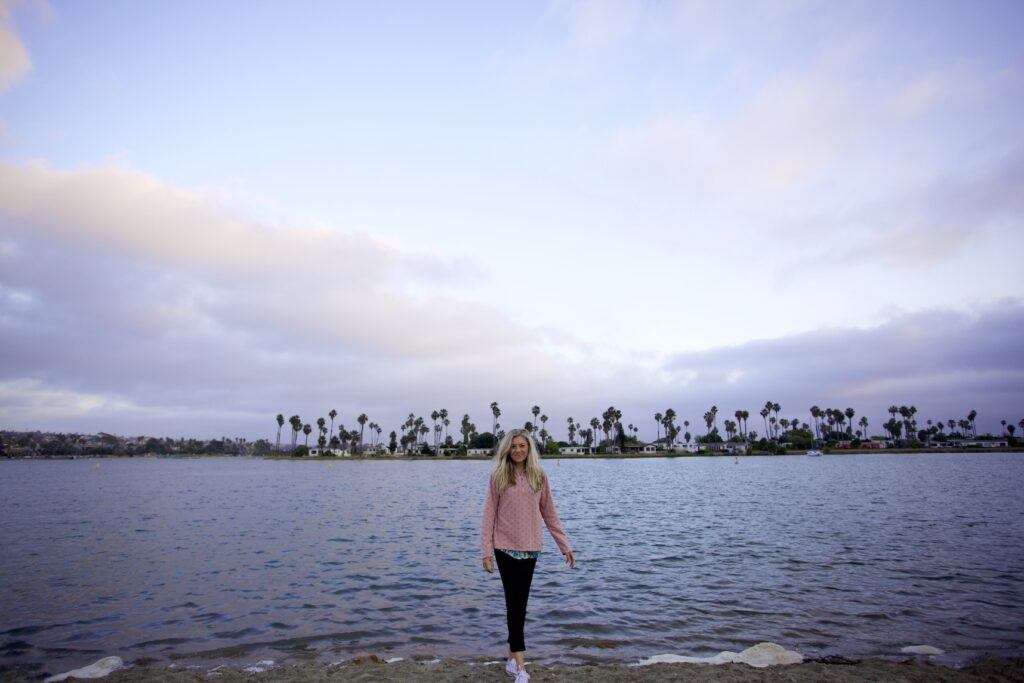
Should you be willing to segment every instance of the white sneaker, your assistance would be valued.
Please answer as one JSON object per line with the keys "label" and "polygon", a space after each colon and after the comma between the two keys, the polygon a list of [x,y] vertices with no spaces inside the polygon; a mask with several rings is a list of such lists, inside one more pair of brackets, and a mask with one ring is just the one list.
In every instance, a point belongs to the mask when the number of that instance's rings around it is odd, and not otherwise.
{"label": "white sneaker", "polygon": [[530,677],[527,671],[520,669],[517,674],[514,683],[528,683]]}
{"label": "white sneaker", "polygon": [[515,659],[509,659],[506,665],[505,669],[506,673],[509,677],[516,678],[519,672],[519,670]]}

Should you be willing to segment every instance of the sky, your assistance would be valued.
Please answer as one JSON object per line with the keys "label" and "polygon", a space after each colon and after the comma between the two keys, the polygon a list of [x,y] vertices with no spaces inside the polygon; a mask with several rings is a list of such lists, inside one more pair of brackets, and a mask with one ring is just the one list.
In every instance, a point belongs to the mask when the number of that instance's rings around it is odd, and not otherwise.
{"label": "sky", "polygon": [[82,2],[0,0],[0,429],[274,439],[278,412],[313,423],[333,409],[350,429],[361,412],[390,432],[407,416],[444,408],[490,430],[492,401],[501,405],[503,427],[520,426],[539,404],[555,437],[564,439],[567,417],[584,422],[615,405],[645,440],[656,437],[654,414],[670,407],[696,427],[712,404],[725,416],[779,402],[782,416],[809,421],[808,407],[854,408],[879,434],[889,405],[915,405],[920,419],[959,419],[977,409],[980,432],[1024,419],[1024,192],[1024,3],[1003,1],[543,2]]}

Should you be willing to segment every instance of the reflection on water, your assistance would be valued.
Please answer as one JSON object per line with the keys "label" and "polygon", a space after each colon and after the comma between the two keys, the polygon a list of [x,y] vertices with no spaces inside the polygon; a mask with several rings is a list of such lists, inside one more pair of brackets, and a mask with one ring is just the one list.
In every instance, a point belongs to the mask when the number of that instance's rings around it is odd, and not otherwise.
{"label": "reflection on water", "polygon": [[[215,664],[223,659],[335,660],[361,653],[411,657],[495,658],[505,647],[500,579],[479,569],[478,528],[489,462],[315,462],[203,459],[87,461],[0,461],[1,568],[6,594],[0,614],[0,667],[42,661],[51,670],[67,670],[106,655]],[[632,460],[564,460],[547,464],[561,516],[580,563],[576,570],[567,569],[549,536],[537,570],[526,629],[531,658],[540,661],[625,661],[660,653],[703,656],[771,640],[807,655],[897,656],[902,646],[926,644],[945,649],[948,661],[964,661],[983,652],[1021,655],[1024,650],[1022,603],[1024,458],[1011,454],[929,454],[799,458],[691,458]]]}

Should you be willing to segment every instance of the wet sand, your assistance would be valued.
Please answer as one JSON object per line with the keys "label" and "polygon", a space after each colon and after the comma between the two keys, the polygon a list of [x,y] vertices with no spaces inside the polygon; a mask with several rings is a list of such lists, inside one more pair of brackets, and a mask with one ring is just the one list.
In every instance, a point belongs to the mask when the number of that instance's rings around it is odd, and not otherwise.
{"label": "wet sand", "polygon": [[[824,681],[843,683],[966,683],[971,682],[1004,683],[1024,681],[1024,659],[992,659],[983,659],[961,668],[947,668],[919,660],[894,661],[866,660],[853,663],[839,659],[837,663],[809,662],[793,665],[756,668],[743,664],[708,665],[690,664],[659,664],[641,667],[606,665],[570,665],[536,666],[529,669],[533,682],[641,682],[684,681],[692,683],[818,683]],[[307,664],[253,673],[225,667],[212,671],[206,668],[183,671],[164,668],[130,668],[117,671],[102,680],[112,683],[155,683],[280,681],[284,683],[362,681],[401,682],[435,681],[444,683],[458,681],[510,681],[500,664],[473,664],[451,661],[428,663],[405,661],[388,664],[371,655],[338,664]],[[40,679],[7,672],[0,675],[1,683]]]}

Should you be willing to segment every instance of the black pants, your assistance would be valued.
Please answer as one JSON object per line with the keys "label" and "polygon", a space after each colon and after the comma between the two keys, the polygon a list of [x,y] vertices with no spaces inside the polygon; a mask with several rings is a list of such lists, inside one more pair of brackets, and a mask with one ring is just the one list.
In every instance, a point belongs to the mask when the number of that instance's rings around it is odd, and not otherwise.
{"label": "black pants", "polygon": [[494,551],[504,590],[507,614],[509,651],[516,652],[525,652],[524,629],[527,603],[537,558],[517,560],[500,551]]}

